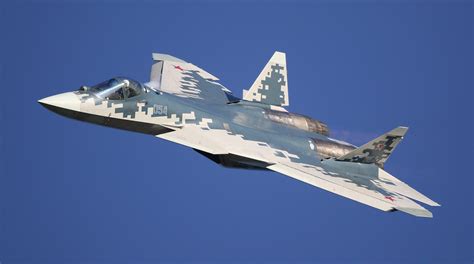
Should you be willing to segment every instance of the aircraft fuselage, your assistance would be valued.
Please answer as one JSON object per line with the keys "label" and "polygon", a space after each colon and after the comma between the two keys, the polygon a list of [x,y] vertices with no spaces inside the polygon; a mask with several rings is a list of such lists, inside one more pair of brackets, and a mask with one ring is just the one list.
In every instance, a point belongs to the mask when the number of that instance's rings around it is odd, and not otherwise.
{"label": "aircraft fuselage", "polygon": [[[307,158],[320,160],[349,152],[356,147],[347,143],[330,139],[328,127],[319,121],[297,114],[273,110],[267,105],[254,102],[236,101],[226,104],[210,104],[199,99],[185,98],[143,87],[142,92],[134,97],[120,100],[112,100],[108,98],[101,98],[100,94],[89,90],[80,90],[50,97],[40,100],[40,103],[50,110],[67,117],[91,123],[131,131],[148,134],[156,136],[171,131],[175,128],[207,122],[210,129],[220,129],[236,135],[245,135],[246,139],[262,142],[271,142],[273,147],[288,149],[307,149]],[[237,167],[251,169],[261,169],[269,165],[259,162],[254,162],[246,158],[228,155],[206,156],[226,167]],[[318,146],[323,146],[319,149],[320,155],[317,150]]]}

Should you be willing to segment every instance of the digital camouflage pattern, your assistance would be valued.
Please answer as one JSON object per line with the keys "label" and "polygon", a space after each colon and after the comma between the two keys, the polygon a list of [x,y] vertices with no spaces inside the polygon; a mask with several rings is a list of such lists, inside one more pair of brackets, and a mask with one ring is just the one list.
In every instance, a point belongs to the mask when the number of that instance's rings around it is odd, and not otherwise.
{"label": "digital camouflage pattern", "polygon": [[211,74],[192,64],[169,55],[154,53],[150,81],[142,84],[129,78],[117,77],[91,87],[83,86],[79,90],[56,95],[39,100],[43,106],[61,115],[91,123],[148,134],[193,148],[199,153],[224,166],[236,168],[272,170],[323,189],[384,211],[402,211],[416,216],[432,217],[431,213],[413,200],[433,206],[439,205],[383,170],[384,163],[408,130],[404,127],[399,127],[358,148],[351,144],[330,138],[327,125],[317,120],[301,115],[287,112],[283,107],[289,104],[285,53],[276,52],[248,91],[244,91],[244,99],[237,98]]}

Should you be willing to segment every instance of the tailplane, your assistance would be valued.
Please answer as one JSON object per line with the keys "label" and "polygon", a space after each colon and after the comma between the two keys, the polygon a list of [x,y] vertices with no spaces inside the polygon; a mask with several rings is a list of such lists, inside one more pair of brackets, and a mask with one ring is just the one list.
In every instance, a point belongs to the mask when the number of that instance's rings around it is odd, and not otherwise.
{"label": "tailplane", "polygon": [[381,136],[350,152],[336,159],[342,161],[354,162],[370,164],[372,163],[377,165],[378,167],[383,168],[384,164],[387,160],[389,156],[395,148],[403,138],[408,129],[409,128],[400,126]]}

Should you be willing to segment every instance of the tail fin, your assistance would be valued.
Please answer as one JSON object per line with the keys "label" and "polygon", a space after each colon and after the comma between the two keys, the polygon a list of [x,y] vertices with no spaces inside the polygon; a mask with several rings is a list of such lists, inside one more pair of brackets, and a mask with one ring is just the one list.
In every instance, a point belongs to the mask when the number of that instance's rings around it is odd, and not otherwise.
{"label": "tail fin", "polygon": [[402,127],[400,126],[381,136],[350,152],[336,159],[344,162],[345,161],[363,163],[368,163],[366,164],[375,163],[378,167],[383,168],[384,164],[387,160],[389,156],[404,136],[408,129],[407,127]]}
{"label": "tail fin", "polygon": [[162,78],[163,73],[164,65],[165,62],[186,63],[185,61],[167,54],[153,53],[152,52],[152,56],[154,63],[151,70],[150,77],[150,81],[147,85],[158,90],[160,89]]}
{"label": "tail fin", "polygon": [[280,106],[289,106],[288,85],[287,78],[286,57],[285,53],[279,52],[275,52],[249,90],[243,90],[243,99],[249,101],[255,101],[271,105]]}

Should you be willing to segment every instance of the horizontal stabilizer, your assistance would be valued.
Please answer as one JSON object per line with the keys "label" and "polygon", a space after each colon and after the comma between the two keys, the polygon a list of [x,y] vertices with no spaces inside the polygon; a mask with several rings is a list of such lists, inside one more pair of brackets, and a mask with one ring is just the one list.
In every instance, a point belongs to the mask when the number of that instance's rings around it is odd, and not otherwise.
{"label": "horizontal stabilizer", "polygon": [[378,167],[383,168],[384,164],[390,155],[406,133],[409,128],[400,126],[381,136],[346,154],[336,159],[342,161],[354,162],[361,163],[371,164],[372,163],[377,165]]}

